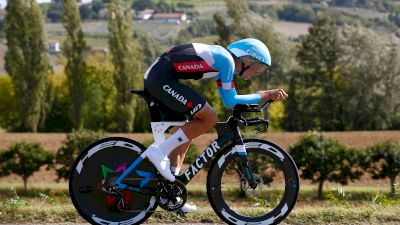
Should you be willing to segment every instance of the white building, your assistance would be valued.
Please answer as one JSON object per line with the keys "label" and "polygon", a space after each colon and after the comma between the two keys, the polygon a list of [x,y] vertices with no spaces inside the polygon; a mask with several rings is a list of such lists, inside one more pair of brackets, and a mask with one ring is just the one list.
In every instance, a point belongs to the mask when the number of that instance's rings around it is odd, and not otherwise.
{"label": "white building", "polygon": [[140,12],[139,10],[135,16],[135,19],[142,20],[147,20],[151,18],[155,11],[155,10],[150,9],[146,9],[141,11]]}
{"label": "white building", "polygon": [[167,23],[179,24],[182,22],[186,22],[187,20],[187,15],[184,13],[155,13],[154,15],[153,13],[152,19],[155,20],[163,21]]}
{"label": "white building", "polygon": [[77,0],[78,4],[82,5],[83,4],[88,4],[92,3],[92,0]]}
{"label": "white building", "polygon": [[48,41],[48,45],[49,53],[52,54],[57,54],[61,52],[61,46],[59,41],[55,40],[50,40]]}

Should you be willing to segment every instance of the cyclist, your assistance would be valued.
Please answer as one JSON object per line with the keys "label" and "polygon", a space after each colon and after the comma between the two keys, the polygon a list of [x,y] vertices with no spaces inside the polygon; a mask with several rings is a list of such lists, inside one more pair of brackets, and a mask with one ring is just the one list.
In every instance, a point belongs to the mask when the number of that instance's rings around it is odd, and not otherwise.
{"label": "cyclist", "polygon": [[[172,135],[159,145],[154,143],[143,153],[150,160],[163,177],[172,182],[176,180],[174,175],[178,175],[191,140],[212,129],[217,124],[217,115],[213,109],[202,96],[189,87],[178,81],[182,79],[201,79],[215,77],[219,93],[223,103],[227,108],[232,108],[237,104],[253,104],[261,101],[274,100],[285,100],[288,96],[283,89],[266,90],[251,94],[243,95],[237,95],[233,80],[235,73],[247,80],[264,72],[271,66],[271,59],[269,51],[265,44],[255,38],[248,38],[231,43],[226,49],[220,46],[195,43],[177,46],[162,54],[150,67],[145,74],[144,89],[161,102],[160,108],[165,121],[184,121],[191,117],[192,120],[179,127],[171,128]],[[184,213],[196,210],[196,206],[186,203],[182,209]]]}

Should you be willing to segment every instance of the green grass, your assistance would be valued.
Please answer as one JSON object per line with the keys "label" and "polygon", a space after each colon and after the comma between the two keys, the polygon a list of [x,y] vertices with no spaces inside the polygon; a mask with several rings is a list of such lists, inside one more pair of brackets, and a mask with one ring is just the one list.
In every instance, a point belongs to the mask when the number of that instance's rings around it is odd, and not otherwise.
{"label": "green grass", "polygon": [[[386,197],[378,201],[372,201],[372,198],[380,191],[388,192],[389,188],[365,187],[343,187],[346,193],[359,198],[357,201],[350,201],[345,204],[335,206],[335,204],[329,201],[318,201],[313,198],[316,191],[316,187],[306,185],[301,188],[300,199],[296,206],[289,216],[284,222],[288,224],[400,224],[400,202],[387,201]],[[10,189],[14,187],[21,191],[22,187],[22,183],[0,183],[0,223],[78,223],[85,222],[79,215],[74,208],[68,196],[67,183],[36,183],[30,184],[30,192],[26,197],[16,193]],[[159,209],[149,218],[148,223],[220,223],[222,222],[207,203],[205,184],[188,185],[190,199],[202,206],[194,213],[188,214],[186,218],[179,217],[174,213],[167,212]],[[266,208],[255,207],[238,207],[238,211],[248,215],[257,215]]]}
{"label": "green grass", "polygon": [[[381,208],[377,208],[370,205],[366,205],[358,207],[309,207],[295,208],[289,216],[284,222],[288,224],[381,224],[398,224],[400,220],[398,213],[400,210],[400,206],[394,206]],[[0,203],[0,221],[3,223],[63,223],[67,222],[74,223],[78,223],[85,222],[78,214],[70,202],[58,203],[53,203],[40,199],[34,199],[23,205],[17,206],[13,206],[6,202]],[[186,218],[179,217],[174,213],[163,211],[158,209],[149,219],[146,223],[172,223],[176,222],[183,223],[220,223],[222,222],[210,207],[202,207],[194,213],[188,214]],[[257,214],[260,208],[240,208],[239,211],[244,211],[248,214]]]}
{"label": "green grass", "polygon": [[[379,193],[389,196],[390,190],[388,186],[383,187],[361,186],[341,186],[337,185],[339,186],[324,187],[324,195],[333,190],[334,193],[337,187],[341,187],[349,198],[349,201],[370,201]],[[58,193],[64,193],[68,195],[68,183],[63,182],[59,183],[28,183],[28,197],[32,197],[37,196],[38,193],[49,193],[50,191]],[[189,184],[187,188],[190,199],[199,200],[206,200],[207,198],[206,188],[205,184]],[[312,185],[304,185],[300,187],[299,201],[311,201],[315,199],[317,194],[317,187]],[[0,185],[0,199],[5,196],[9,196],[11,188],[16,188],[18,193],[21,194],[23,193],[23,186],[22,182],[16,183],[8,183],[2,182]],[[238,192],[233,189],[226,196],[234,196]],[[265,192],[268,192],[268,189],[265,189]]]}

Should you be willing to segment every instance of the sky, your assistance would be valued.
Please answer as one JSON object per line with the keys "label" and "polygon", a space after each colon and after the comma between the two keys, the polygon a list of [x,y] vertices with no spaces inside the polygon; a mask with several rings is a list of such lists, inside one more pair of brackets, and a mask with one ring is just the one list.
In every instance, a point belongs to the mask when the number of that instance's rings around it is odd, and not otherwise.
{"label": "sky", "polygon": [[[5,8],[7,0],[0,0],[0,6],[1,8]],[[52,1],[50,0],[35,0],[39,3],[49,3]],[[89,3],[93,0],[82,0],[82,3]]]}

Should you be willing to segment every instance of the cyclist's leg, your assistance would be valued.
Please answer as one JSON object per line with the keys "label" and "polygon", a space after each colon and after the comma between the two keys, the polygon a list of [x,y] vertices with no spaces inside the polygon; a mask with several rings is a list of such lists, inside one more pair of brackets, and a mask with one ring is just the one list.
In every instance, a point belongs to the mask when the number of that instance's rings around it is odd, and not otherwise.
{"label": "cyclist's leg", "polygon": [[181,145],[176,148],[170,153],[169,157],[171,161],[171,166],[178,167],[176,168],[181,168],[184,160],[185,155],[190,144],[191,140],[204,133],[210,130],[214,127],[217,122],[217,116],[211,106],[207,103],[199,112],[194,115],[194,119],[182,126],[178,126],[171,129],[170,131],[172,134],[179,130],[179,129],[183,129],[184,133],[185,133],[189,140],[187,143]]}
{"label": "cyclist's leg", "polygon": [[191,121],[187,123],[182,126],[182,129],[190,141],[191,140],[210,130],[215,126],[218,121],[217,115],[216,114],[213,108],[206,102],[205,106],[198,112],[194,115],[194,120]]}
{"label": "cyclist's leg", "polygon": [[[182,167],[185,156],[189,146],[191,144],[191,140],[188,140],[190,141],[176,148],[170,153],[169,157],[171,161],[171,168],[174,167],[175,167],[173,172],[175,176],[176,175],[180,172],[179,171]],[[177,126],[170,129],[170,133],[172,134],[176,132],[177,130],[181,128],[181,126]]]}
{"label": "cyclist's leg", "polygon": [[170,173],[169,168],[170,161],[167,156],[176,148],[188,142],[192,139],[209,130],[216,124],[217,120],[215,112],[208,104],[205,99],[191,88],[179,82],[167,73],[158,74],[153,68],[148,74],[147,78],[145,80],[145,87],[147,91],[169,109],[173,111],[175,115],[185,115],[193,117],[194,120],[184,125],[162,143],[157,146],[151,145],[149,151],[145,154],[156,167],[159,172],[166,178],[171,181],[175,181],[175,177]]}
{"label": "cyclist's leg", "polygon": [[[214,111],[209,105],[206,101],[203,108],[193,115],[194,119],[187,123],[182,126],[165,141],[159,145],[159,148],[163,150],[166,155],[169,155],[179,147],[188,143],[193,139],[206,132],[213,128],[217,122],[217,117]],[[181,151],[186,151],[183,146]]]}

